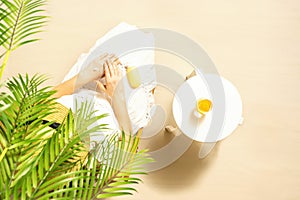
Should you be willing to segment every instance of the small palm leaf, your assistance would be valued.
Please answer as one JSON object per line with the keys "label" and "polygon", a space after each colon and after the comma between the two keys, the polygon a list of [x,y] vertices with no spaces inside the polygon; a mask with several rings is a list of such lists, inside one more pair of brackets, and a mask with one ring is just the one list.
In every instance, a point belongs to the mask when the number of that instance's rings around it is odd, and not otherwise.
{"label": "small palm leaf", "polygon": [[13,50],[22,45],[28,43],[38,40],[29,37],[41,31],[41,27],[45,24],[47,16],[42,15],[38,15],[46,10],[41,8],[46,4],[46,0],[1,0],[2,5],[0,17],[2,18],[0,27],[1,33],[1,40],[0,44],[4,46],[8,50]]}
{"label": "small palm leaf", "polygon": [[47,20],[47,16],[41,14],[45,11],[43,8],[46,4],[46,0],[0,0],[0,46],[4,47],[4,52],[0,53],[0,58],[5,55],[5,58],[0,68],[0,79],[1,79],[3,71],[7,63],[10,52],[21,46],[38,40],[37,38],[33,38],[32,36],[42,31],[41,29],[45,24]]}
{"label": "small palm leaf", "polygon": [[[115,157],[111,156],[110,165],[104,166],[105,170],[108,171],[108,174],[103,174],[105,178],[101,181],[100,188],[97,198],[106,198],[116,196],[127,195],[132,193],[135,189],[127,185],[133,184],[137,184],[142,180],[133,176],[139,175],[146,174],[143,168],[141,167],[142,165],[153,161],[148,155],[145,150],[137,152],[138,145],[139,141],[139,136],[130,136],[125,140],[118,141],[115,155]],[[126,133],[122,132],[122,138],[125,138],[125,134]]]}

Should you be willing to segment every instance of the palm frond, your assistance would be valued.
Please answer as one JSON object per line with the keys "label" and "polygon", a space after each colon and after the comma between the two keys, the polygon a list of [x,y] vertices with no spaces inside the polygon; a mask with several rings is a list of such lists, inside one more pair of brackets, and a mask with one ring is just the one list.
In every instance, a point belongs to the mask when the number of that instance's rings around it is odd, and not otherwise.
{"label": "palm frond", "polygon": [[106,116],[105,114],[98,116],[89,102],[83,103],[74,114],[70,111],[60,126],[56,129],[48,128],[53,122],[44,123],[43,119],[54,112],[58,112],[55,108],[56,103],[52,97],[53,92],[49,87],[37,88],[47,79],[43,76],[36,75],[30,79],[28,76],[19,76],[6,82],[6,87],[10,90],[10,94],[3,93],[0,97],[0,132],[0,199],[94,199],[131,194],[135,190],[131,185],[141,181],[136,175],[145,173],[140,165],[151,161],[145,151],[137,152],[139,137],[130,135],[126,140],[124,131],[120,141],[118,132],[97,143],[94,149],[89,152],[89,144],[84,143],[90,134],[99,133],[107,129],[105,124],[95,124],[96,121]]}
{"label": "palm frond", "polygon": [[1,0],[2,6],[2,14],[0,15],[2,19],[0,27],[1,33],[1,40],[0,44],[4,46],[8,50],[13,50],[22,45],[23,44],[31,42],[37,39],[27,38],[41,31],[41,27],[45,24],[47,20],[47,16],[39,14],[45,12],[45,11],[42,7],[46,4],[46,0],[11,0],[13,1],[5,0]]}
{"label": "palm frond", "polygon": [[[31,80],[27,75],[24,77],[19,74],[18,79],[13,78],[6,83],[7,88],[11,91],[11,94],[3,94],[1,97],[3,104],[2,108],[7,107],[0,114],[0,150],[1,154],[0,165],[0,173],[1,179],[0,188],[2,188],[6,195],[10,193],[10,188],[8,187],[13,185],[34,166],[34,162],[30,163],[30,155],[34,158],[33,154],[43,145],[42,138],[51,131],[45,128],[49,126],[49,124],[43,124],[43,118],[52,112],[54,101],[51,97],[54,92],[52,91],[45,91],[46,88],[43,88],[42,91],[37,90],[37,86],[44,82],[47,79],[43,76],[39,75],[34,76]],[[4,194],[0,193],[0,198]]]}
{"label": "palm frond", "polygon": [[12,51],[23,45],[37,41],[39,39],[32,36],[42,31],[42,27],[44,26],[47,21],[48,17],[43,14],[46,11],[42,8],[46,5],[46,0],[0,0],[0,44],[5,50],[5,52],[1,53],[0,59],[6,54],[4,61],[0,67],[0,80],[9,56],[11,51]]}
{"label": "palm frond", "polygon": [[[153,161],[148,155],[145,150],[137,152],[139,137],[135,136],[131,138],[131,135],[127,141],[123,139],[117,143],[114,154],[109,158],[109,162],[101,167],[103,171],[108,173],[103,173],[102,180],[101,177],[96,185],[97,192],[95,197],[100,198],[106,198],[115,196],[126,195],[131,195],[133,191],[137,191],[135,189],[127,185],[136,184],[142,181],[135,175],[139,175],[146,174],[144,170],[141,166],[142,165]],[[122,138],[125,138],[125,134],[126,133],[122,132]]]}

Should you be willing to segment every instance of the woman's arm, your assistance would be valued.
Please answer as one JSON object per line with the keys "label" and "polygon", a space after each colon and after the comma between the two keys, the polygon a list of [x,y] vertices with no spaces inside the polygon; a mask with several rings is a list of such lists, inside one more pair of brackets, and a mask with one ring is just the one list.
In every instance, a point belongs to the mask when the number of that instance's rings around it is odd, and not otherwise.
{"label": "woman's arm", "polygon": [[53,88],[56,92],[53,96],[56,98],[60,98],[61,96],[68,95],[72,94],[76,89],[77,88],[76,85],[77,80],[78,76],[79,75],[77,75],[72,78],[58,85]]}
{"label": "woman's arm", "polygon": [[124,89],[123,86],[122,81],[120,81],[122,77],[123,76],[120,68],[119,68],[117,63],[105,62],[104,65],[104,70],[106,82],[106,83],[105,87],[100,81],[97,81],[97,86],[108,95],[111,99],[111,104],[115,115],[118,121],[121,130],[123,130],[128,133],[132,133],[132,128],[130,119],[128,114],[126,102]]}
{"label": "woman's arm", "polygon": [[99,57],[94,60],[86,67],[76,75],[72,78],[54,87],[54,90],[56,90],[56,92],[54,95],[55,98],[60,98],[61,96],[73,94],[75,91],[84,85],[90,82],[102,77],[104,74],[103,64],[108,60],[116,60],[116,58],[114,55],[110,55],[106,53],[99,56]]}

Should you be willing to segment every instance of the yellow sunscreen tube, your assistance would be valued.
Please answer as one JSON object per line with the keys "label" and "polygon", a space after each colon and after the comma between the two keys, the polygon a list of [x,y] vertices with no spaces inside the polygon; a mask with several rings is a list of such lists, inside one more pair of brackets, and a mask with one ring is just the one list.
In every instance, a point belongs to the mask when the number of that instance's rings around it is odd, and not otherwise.
{"label": "yellow sunscreen tube", "polygon": [[140,86],[141,84],[141,80],[138,69],[137,68],[132,66],[128,66],[126,69],[127,78],[129,83],[132,88],[136,88]]}

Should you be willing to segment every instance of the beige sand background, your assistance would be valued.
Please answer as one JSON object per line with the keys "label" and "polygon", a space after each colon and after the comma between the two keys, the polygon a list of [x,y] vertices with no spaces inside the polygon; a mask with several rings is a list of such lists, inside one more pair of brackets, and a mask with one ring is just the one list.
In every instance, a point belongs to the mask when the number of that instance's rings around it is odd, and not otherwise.
{"label": "beige sand background", "polygon": [[[188,151],[172,165],[164,169],[150,174],[144,178],[144,183],[137,186],[139,192],[129,197],[124,197],[116,199],[143,199],[147,200],[158,199],[210,199],[214,200],[219,199],[282,199],[295,200],[300,199],[300,129],[299,124],[300,120],[300,0],[226,0],[174,0],[170,1],[148,0],[105,1],[95,0],[50,0],[47,9],[49,14],[52,18],[40,37],[44,39],[37,43],[22,47],[12,54],[3,78],[10,77],[19,73],[45,73],[54,76],[48,83],[53,85],[59,83],[69,68],[73,65],[80,54],[87,51],[100,36],[119,23],[123,21],[143,27],[167,28],[181,33],[200,43],[214,61],[220,73],[236,85],[243,99],[244,109],[243,115],[245,119],[244,124],[240,127],[229,137],[220,143],[208,157],[198,161],[197,154],[200,144],[194,143]],[[158,55],[157,63],[179,68],[176,59],[167,59],[168,55]]]}

